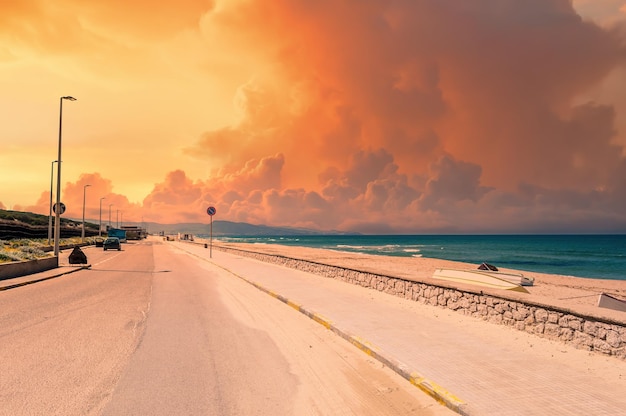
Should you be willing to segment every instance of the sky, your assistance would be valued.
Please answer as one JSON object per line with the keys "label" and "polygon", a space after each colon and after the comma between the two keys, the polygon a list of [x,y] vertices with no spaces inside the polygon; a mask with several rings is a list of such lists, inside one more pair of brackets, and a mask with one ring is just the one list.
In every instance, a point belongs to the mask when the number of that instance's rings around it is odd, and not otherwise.
{"label": "sky", "polygon": [[216,207],[215,220],[377,234],[422,233],[626,233],[626,0],[178,0],[174,1],[78,0],[0,0],[0,208],[48,214],[51,178],[56,201],[56,169],[62,96],[76,97],[76,101],[62,100],[62,152],[61,201],[68,207],[64,217],[81,218],[84,198],[87,219],[118,222],[209,223],[208,206]]}

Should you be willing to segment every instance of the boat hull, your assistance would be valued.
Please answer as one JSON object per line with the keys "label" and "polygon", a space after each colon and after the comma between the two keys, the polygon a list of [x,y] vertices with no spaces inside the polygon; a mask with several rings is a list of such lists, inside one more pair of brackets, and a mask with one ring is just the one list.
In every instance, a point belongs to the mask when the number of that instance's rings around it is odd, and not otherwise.
{"label": "boat hull", "polygon": [[515,283],[494,275],[495,272],[479,270],[447,269],[436,269],[432,277],[438,279],[461,283],[474,285],[498,289],[515,291],[525,293],[529,292],[519,284]]}
{"label": "boat hull", "polygon": [[534,279],[526,276],[520,273],[511,273],[496,271],[481,271],[495,277],[506,280],[513,283],[523,286],[532,286],[534,283]]}
{"label": "boat hull", "polygon": [[616,310],[626,312],[626,301],[614,297],[604,293],[600,293],[598,301],[598,307]]}

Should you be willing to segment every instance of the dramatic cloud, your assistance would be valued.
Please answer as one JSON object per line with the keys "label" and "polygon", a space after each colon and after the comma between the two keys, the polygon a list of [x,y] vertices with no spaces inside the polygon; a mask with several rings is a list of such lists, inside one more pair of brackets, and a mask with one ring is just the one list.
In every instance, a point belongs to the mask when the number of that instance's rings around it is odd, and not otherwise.
{"label": "dramatic cloud", "polygon": [[[102,223],[115,226],[118,222],[130,221],[141,222],[141,207],[128,201],[127,197],[113,192],[113,186],[110,180],[102,178],[98,173],[80,175],[79,179],[75,182],[68,182],[62,190],[62,200],[66,207],[65,217],[78,219],[82,218],[83,200],[85,201],[85,218],[91,220],[99,220],[102,213]],[[47,191],[42,193],[36,204],[32,206],[17,206],[13,209],[28,211],[48,215],[50,207],[50,193]],[[52,204],[56,203],[56,197],[53,193]]]}
{"label": "dramatic cloud", "polygon": [[[623,187],[619,174],[625,164],[621,147],[616,144],[615,111],[609,104],[577,103],[577,97],[598,85],[611,71],[624,63],[624,47],[616,32],[605,30],[580,18],[568,1],[482,1],[459,4],[455,1],[406,1],[354,3],[287,1],[249,3],[229,12],[246,18],[223,18],[227,23],[244,22],[249,41],[262,44],[275,60],[275,82],[242,88],[239,97],[245,108],[243,120],[238,126],[207,134],[188,154],[227,156],[226,164],[279,151],[285,155],[282,183],[290,188],[302,183],[342,215],[314,219],[324,226],[341,226],[349,219],[387,221],[395,229],[430,229],[430,223],[413,219],[423,212],[438,213],[452,229],[478,229],[492,225],[467,221],[521,211],[538,212],[537,218],[525,213],[525,227],[549,210],[557,217],[578,221],[581,214],[576,199],[610,198]],[[308,192],[281,192],[265,202],[297,209],[302,220],[309,215],[303,202]],[[598,207],[591,204],[586,214],[596,218]],[[545,198],[528,197],[528,189],[534,189]],[[234,26],[225,29],[239,32],[244,27]],[[275,220],[268,209],[265,221]],[[499,198],[489,197],[498,189]],[[614,225],[625,226],[623,218]],[[281,219],[291,218],[281,211]],[[442,225],[439,217],[434,228]]]}
{"label": "dramatic cloud", "polygon": [[[165,80],[191,85],[186,79],[213,79],[218,72],[228,86],[241,79],[231,93],[233,117],[205,125],[204,133],[176,132],[183,116],[157,117],[141,142],[147,153],[140,158],[154,176],[157,167],[148,160],[158,160],[164,179],[139,203],[115,201],[126,212],[155,221],[206,221],[206,206],[216,205],[219,219],[276,225],[373,232],[514,232],[625,231],[626,159],[626,106],[608,86],[622,87],[626,53],[621,2],[609,0],[598,2],[559,0],[478,0],[464,3],[456,0],[321,0],[190,1],[150,12],[138,27],[129,26],[145,9],[133,7],[121,20],[119,33],[112,37],[109,32],[118,15],[103,3],[96,7],[74,4],[95,38],[107,32],[110,42],[126,45],[129,54],[139,51],[130,69],[141,71],[161,46],[182,63],[148,79]],[[97,179],[84,177],[66,186],[67,202],[82,196],[83,184]],[[253,69],[243,81],[244,69],[231,70],[237,60]],[[93,193],[113,199],[112,186]],[[189,45],[194,57],[171,46]],[[137,160],[136,154],[122,151],[119,156]],[[24,6],[16,14],[34,14]],[[45,207],[45,193],[37,205]],[[169,133],[161,137],[160,124]]]}

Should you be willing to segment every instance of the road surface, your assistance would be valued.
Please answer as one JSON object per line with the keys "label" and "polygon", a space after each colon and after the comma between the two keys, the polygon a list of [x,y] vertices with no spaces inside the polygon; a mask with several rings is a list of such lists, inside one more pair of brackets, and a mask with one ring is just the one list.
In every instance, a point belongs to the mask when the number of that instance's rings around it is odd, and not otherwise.
{"label": "road surface", "polygon": [[93,268],[46,281],[0,292],[0,404],[0,414],[127,415],[446,415],[454,414],[399,376],[322,326],[224,270],[156,240],[125,243],[121,252],[90,248],[84,249]]}

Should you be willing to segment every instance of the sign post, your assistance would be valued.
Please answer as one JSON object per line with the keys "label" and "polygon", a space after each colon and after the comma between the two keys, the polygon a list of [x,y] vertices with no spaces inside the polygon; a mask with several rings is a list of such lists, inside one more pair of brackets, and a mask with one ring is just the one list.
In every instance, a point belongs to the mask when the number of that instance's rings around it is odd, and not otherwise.
{"label": "sign post", "polygon": [[210,217],[210,258],[212,258],[212,221],[213,215],[217,214],[216,213],[216,208],[212,206],[209,206],[207,209],[207,213]]}
{"label": "sign post", "polygon": [[[60,240],[61,229],[60,231],[60,225],[59,226],[58,228],[56,225],[57,221],[60,224],[60,214],[61,215],[65,212],[66,208],[65,204],[62,202],[57,203],[59,204],[55,203],[52,208],[52,209],[55,214],[58,214],[55,219],[55,246],[56,244],[57,248]],[[56,212],[59,211],[58,213]],[[58,234],[57,232],[58,229]]]}

